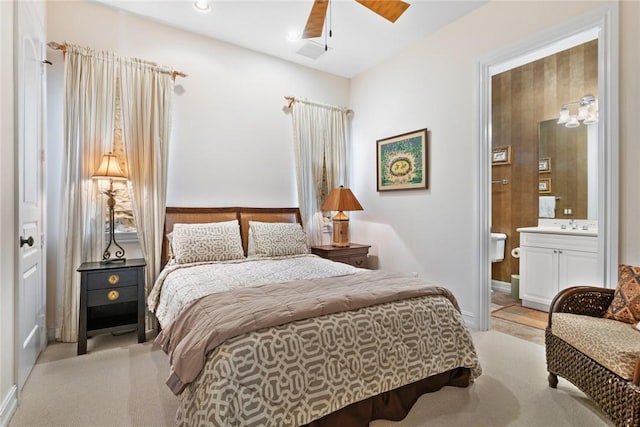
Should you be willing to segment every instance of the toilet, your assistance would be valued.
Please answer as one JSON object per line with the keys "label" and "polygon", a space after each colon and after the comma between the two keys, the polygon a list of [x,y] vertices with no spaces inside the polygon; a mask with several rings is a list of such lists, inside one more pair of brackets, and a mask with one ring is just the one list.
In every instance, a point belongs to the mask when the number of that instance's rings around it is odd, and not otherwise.
{"label": "toilet", "polygon": [[491,263],[503,261],[504,257],[505,246],[505,242],[507,237],[505,233],[495,233],[491,232],[491,246],[490,250],[491,258]]}

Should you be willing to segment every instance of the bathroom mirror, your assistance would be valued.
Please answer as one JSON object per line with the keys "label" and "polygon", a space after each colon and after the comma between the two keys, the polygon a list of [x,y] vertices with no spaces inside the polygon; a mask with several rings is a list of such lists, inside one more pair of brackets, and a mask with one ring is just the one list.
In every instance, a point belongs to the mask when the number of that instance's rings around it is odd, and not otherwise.
{"label": "bathroom mirror", "polygon": [[555,205],[555,218],[596,220],[598,199],[597,188],[597,154],[598,150],[597,135],[597,124],[587,125],[582,124],[577,127],[567,128],[562,124],[558,124],[558,119],[539,122],[538,132],[539,166],[539,196],[554,196],[556,200]]}

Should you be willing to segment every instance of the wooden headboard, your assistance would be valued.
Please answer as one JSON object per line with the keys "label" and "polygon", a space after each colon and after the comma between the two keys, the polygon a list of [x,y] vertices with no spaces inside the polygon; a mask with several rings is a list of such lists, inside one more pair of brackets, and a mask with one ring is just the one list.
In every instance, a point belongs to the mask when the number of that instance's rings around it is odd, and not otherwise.
{"label": "wooden headboard", "polygon": [[167,234],[172,232],[174,224],[179,223],[208,223],[228,221],[237,219],[239,222],[242,242],[245,255],[247,254],[248,244],[249,221],[272,222],[296,222],[302,224],[299,208],[259,208],[237,207],[211,208],[189,207],[167,207],[166,209],[163,241],[162,250],[162,268],[168,261],[168,254],[169,256]]}

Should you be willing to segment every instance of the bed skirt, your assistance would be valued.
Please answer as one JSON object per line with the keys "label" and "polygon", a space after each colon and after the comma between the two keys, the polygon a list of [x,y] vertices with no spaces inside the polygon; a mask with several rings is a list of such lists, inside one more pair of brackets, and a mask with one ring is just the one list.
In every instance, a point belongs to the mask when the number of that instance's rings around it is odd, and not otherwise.
{"label": "bed skirt", "polygon": [[470,382],[470,368],[457,368],[446,372],[428,377],[424,379],[372,397],[350,405],[307,424],[306,427],[332,427],[336,426],[347,427],[367,427],[371,421],[379,419],[398,421],[404,419],[420,396],[426,393],[438,391],[445,386],[467,387]]}

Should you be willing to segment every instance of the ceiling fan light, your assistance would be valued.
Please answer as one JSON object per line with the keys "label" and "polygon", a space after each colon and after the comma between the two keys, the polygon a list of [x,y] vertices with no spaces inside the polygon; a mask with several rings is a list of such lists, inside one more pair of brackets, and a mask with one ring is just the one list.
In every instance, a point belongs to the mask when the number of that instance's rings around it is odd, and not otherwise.
{"label": "ceiling fan light", "polygon": [[287,33],[287,40],[291,42],[296,42],[300,40],[301,40],[301,35],[300,31],[293,29]]}

